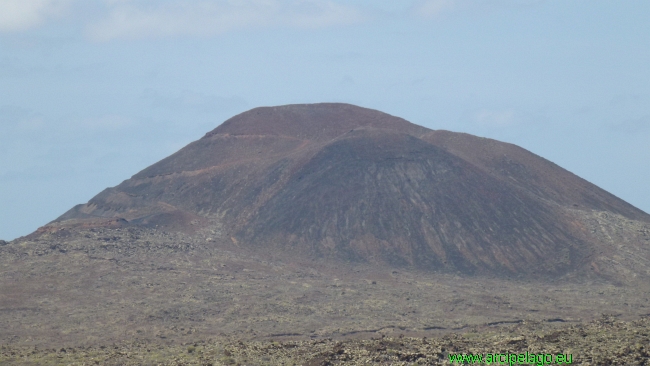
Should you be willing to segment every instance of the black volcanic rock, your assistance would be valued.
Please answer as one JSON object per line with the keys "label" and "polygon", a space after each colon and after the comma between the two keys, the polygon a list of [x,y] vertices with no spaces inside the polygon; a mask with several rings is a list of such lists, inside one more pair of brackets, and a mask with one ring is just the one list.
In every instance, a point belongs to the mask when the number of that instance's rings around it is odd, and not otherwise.
{"label": "black volcanic rock", "polygon": [[598,251],[607,243],[591,236],[585,222],[595,212],[605,212],[635,221],[650,222],[649,215],[552,163],[517,146],[479,137],[445,131],[433,131],[381,112],[345,104],[314,104],[257,108],[234,117],[176,153],[145,169],[116,187],[107,189],[83,205],[77,206],[56,220],[72,222],[90,218],[121,218],[138,225],[190,231],[218,223],[232,241],[251,248],[313,257],[417,267],[425,270],[458,272],[469,274],[561,275],[570,271],[587,269]]}

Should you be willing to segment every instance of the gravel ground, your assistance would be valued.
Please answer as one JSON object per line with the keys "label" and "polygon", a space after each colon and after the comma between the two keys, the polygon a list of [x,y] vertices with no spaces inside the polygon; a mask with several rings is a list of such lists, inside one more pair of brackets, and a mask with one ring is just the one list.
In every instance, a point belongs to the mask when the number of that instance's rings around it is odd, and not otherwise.
{"label": "gravel ground", "polygon": [[241,341],[233,339],[208,340],[187,344],[176,344],[130,343],[62,349],[40,349],[32,347],[0,347],[0,364],[15,365],[301,365],[310,366],[333,365],[448,365],[450,354],[505,354],[509,353],[554,354],[572,355],[571,362],[576,365],[650,365],[650,317],[644,317],[634,321],[619,321],[613,316],[604,316],[598,320],[587,323],[553,325],[539,322],[526,322],[512,326],[474,328],[462,333],[452,333],[430,338],[414,338],[408,337],[336,340],[331,339],[280,341]]}

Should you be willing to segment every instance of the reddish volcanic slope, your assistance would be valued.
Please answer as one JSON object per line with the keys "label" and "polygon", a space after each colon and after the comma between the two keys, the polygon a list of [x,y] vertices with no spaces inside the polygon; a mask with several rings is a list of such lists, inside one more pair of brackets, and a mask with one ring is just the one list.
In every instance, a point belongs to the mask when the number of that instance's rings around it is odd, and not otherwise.
{"label": "reddish volcanic slope", "polygon": [[[469,274],[559,275],[593,266],[598,256],[614,245],[589,226],[602,212],[631,224],[650,223],[649,215],[554,164],[517,146],[466,134],[431,130],[381,112],[346,104],[326,103],[257,108],[231,118],[199,140],[140,172],[116,187],[105,190],[85,204],[75,207],[56,220],[72,223],[93,217],[126,219],[131,225],[157,226],[167,230],[190,230],[218,225],[226,231],[224,237],[250,248],[311,257],[418,267],[425,270],[459,272]],[[634,243],[635,248],[646,254],[647,242]]]}

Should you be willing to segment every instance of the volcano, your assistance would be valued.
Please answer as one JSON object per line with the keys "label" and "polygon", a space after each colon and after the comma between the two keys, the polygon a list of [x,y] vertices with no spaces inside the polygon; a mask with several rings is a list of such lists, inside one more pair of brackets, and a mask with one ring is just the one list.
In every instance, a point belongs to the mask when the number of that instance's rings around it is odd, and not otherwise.
{"label": "volcano", "polygon": [[547,160],[515,145],[462,133],[427,129],[386,113],[347,104],[325,103],[256,108],[231,118],[198,140],[114,187],[106,189],[86,203],[73,208],[53,222],[58,225],[134,225],[170,231],[194,232],[217,227],[222,228],[221,239],[252,250],[318,259],[416,268],[427,271],[481,275],[561,276],[572,271],[601,271],[598,260],[613,255],[617,243],[629,243],[629,261],[638,256],[648,259],[648,242],[638,232],[650,222],[650,215]]}

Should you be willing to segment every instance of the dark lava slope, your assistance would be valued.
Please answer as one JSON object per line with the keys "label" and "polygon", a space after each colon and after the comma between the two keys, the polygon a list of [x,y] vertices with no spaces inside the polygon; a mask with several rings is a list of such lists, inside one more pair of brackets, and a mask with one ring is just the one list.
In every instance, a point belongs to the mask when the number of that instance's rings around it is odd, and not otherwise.
{"label": "dark lava slope", "polygon": [[257,108],[233,117],[197,141],[135,175],[116,187],[107,189],[83,205],[76,206],[58,219],[82,221],[88,217],[121,218],[133,224],[189,231],[218,224],[226,230],[226,238],[250,248],[313,257],[417,267],[426,270],[459,272],[469,274],[559,275],[593,266],[596,253],[606,251],[612,243],[599,239],[587,225],[591,216],[602,212],[636,222],[650,223],[649,215],[552,163],[517,146],[470,135],[445,131],[433,131],[381,112],[345,104],[313,104]]}

